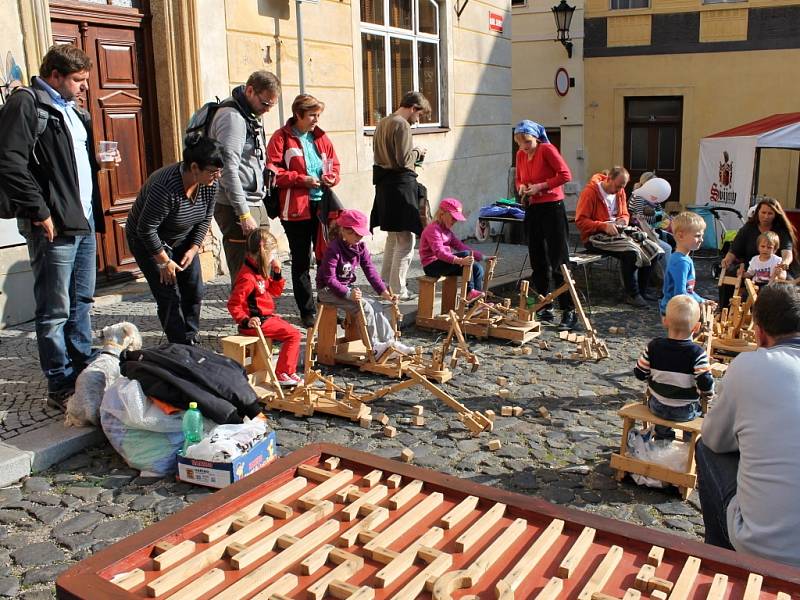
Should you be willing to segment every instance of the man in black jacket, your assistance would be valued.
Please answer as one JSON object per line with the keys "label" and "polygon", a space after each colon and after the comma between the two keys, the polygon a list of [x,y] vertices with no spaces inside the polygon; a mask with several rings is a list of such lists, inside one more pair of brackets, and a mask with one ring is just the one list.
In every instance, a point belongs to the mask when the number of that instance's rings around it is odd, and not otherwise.
{"label": "man in black jacket", "polygon": [[[34,279],[36,330],[40,364],[48,382],[48,405],[62,408],[67,396],[73,392],[75,379],[92,357],[92,336],[90,314],[95,289],[96,261],[95,232],[102,229],[102,218],[97,181],[97,164],[89,114],[74,104],[75,97],[88,89],[88,78],[93,63],[83,51],[73,45],[55,45],[44,56],[40,69],[40,77],[33,77],[30,90],[19,90],[10,96],[0,116],[0,185],[17,208],[18,225],[27,242]],[[39,121],[46,117],[47,126],[39,133]]]}

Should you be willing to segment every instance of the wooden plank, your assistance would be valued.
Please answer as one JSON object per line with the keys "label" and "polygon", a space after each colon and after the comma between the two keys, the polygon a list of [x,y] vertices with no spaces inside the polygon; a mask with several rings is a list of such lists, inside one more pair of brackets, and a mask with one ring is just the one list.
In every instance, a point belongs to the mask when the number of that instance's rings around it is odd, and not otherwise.
{"label": "wooden plank", "polygon": [[388,477],[386,481],[388,489],[396,489],[400,487],[402,481],[402,477],[398,474],[393,474]]}
{"label": "wooden plank", "polygon": [[414,497],[421,492],[424,483],[420,480],[414,480],[406,485],[392,496],[389,501],[389,509],[394,510],[400,508],[409,502]]}
{"label": "wooden plank", "polygon": [[561,534],[564,526],[564,521],[560,519],[554,519],[548,526],[537,538],[508,574],[504,578],[497,582],[495,595],[500,600],[513,600],[515,591],[526,577],[531,573]]}
{"label": "wooden plank", "polygon": [[585,527],[571,548],[567,555],[558,566],[557,576],[566,579],[571,577],[577,567],[580,563],[592,544],[596,533],[596,529],[589,527]]}
{"label": "wooden plank", "polygon": [[557,600],[560,596],[563,586],[563,580],[557,577],[552,577],[541,591],[536,595],[535,600]]}
{"label": "wooden plank", "polygon": [[195,600],[207,594],[225,581],[225,573],[222,569],[214,568],[205,573],[200,577],[190,583],[174,594],[170,596],[170,600]]}
{"label": "wooden plank", "polygon": [[319,483],[324,482],[334,476],[333,472],[312,465],[302,464],[297,466],[297,473],[300,475],[305,477],[309,480]]}
{"label": "wooden plank", "polygon": [[153,561],[155,566],[155,570],[164,570],[195,552],[196,543],[190,540],[185,540],[157,556]]}
{"label": "wooden plank", "polygon": [[271,528],[274,520],[268,516],[263,516],[227,537],[213,544],[204,550],[175,567],[163,575],[149,582],[146,587],[148,594],[152,597],[159,597],[177,586],[196,574],[211,566],[225,555],[228,544],[236,542],[245,543],[257,537]]}
{"label": "wooden plank", "polygon": [[776,595],[776,600],[791,600],[791,595],[787,593],[782,592],[778,592]]}
{"label": "wooden plank", "polygon": [[329,594],[338,600],[372,600],[375,596],[375,590],[368,586],[363,586],[359,587],[337,580],[333,580],[329,586]]}
{"label": "wooden plank", "polygon": [[363,558],[352,554],[352,558],[340,564],[307,588],[306,593],[307,597],[313,600],[322,600],[328,592],[330,584],[335,581],[344,581],[354,575],[363,568],[364,564]]}
{"label": "wooden plank", "polygon": [[392,597],[391,600],[417,600],[424,588],[428,580],[437,578],[443,575],[452,565],[452,555],[442,552],[431,562]]}
{"label": "wooden plank", "polygon": [[208,542],[213,542],[227,534],[232,523],[237,520],[250,521],[261,513],[265,502],[270,501],[280,502],[293,495],[307,486],[307,479],[304,477],[295,477],[277,489],[262,496],[236,512],[228,516],[221,519],[201,532],[201,540]]}
{"label": "wooden plank", "polygon": [[297,501],[300,505],[307,509],[311,508],[315,504],[323,500],[328,496],[333,494],[337,490],[350,482],[353,478],[353,471],[346,469],[341,471],[323,483],[319,484],[315,487],[299,497]]}
{"label": "wooden plank", "polygon": [[358,537],[361,533],[371,531],[379,525],[389,519],[389,510],[384,507],[379,507],[369,515],[342,533],[337,540],[337,545],[341,547],[349,547],[355,544]]}
{"label": "wooden plank", "polygon": [[444,531],[438,527],[432,527],[418,539],[401,552],[374,575],[377,583],[377,587],[386,587],[393,582],[412,566],[417,557],[417,554],[421,546],[428,546],[433,547],[443,539]]}
{"label": "wooden plank", "polygon": [[309,575],[313,574],[325,565],[328,560],[329,554],[336,548],[331,544],[326,544],[302,560],[300,564],[301,574],[304,575]]}
{"label": "wooden plank", "polygon": [[445,529],[450,529],[460,522],[472,511],[476,508],[479,498],[475,496],[468,496],[442,517],[439,524]]}
{"label": "wooden plank", "polygon": [[723,600],[727,591],[728,577],[727,575],[717,573],[715,575],[705,600]]}
{"label": "wooden plank", "polygon": [[748,577],[746,587],[743,595],[742,600],[759,600],[761,589],[764,577],[758,574],[750,573]]}
{"label": "wooden plank", "polygon": [[697,557],[689,556],[686,561],[683,567],[672,591],[669,596],[669,600],[686,600],[690,597],[690,593],[694,585],[695,579],[699,571],[701,562]]}
{"label": "wooden plank", "polygon": [[[251,600],[272,600],[277,597],[279,598],[287,594],[298,585],[298,579],[296,575],[288,573],[269,585],[256,595],[251,598]],[[214,597],[212,600],[241,600],[246,597],[245,594],[228,595],[229,591],[238,585],[238,582],[219,595]],[[254,582],[252,590],[263,584],[263,579]]]}
{"label": "wooden plank", "polygon": [[650,564],[656,567],[660,566],[660,565],[663,560],[664,552],[664,548],[657,546],[652,546],[652,547],[647,557],[647,564]]}
{"label": "wooden plank", "polygon": [[430,512],[442,503],[444,498],[442,492],[434,492],[428,496],[421,502],[416,505],[402,516],[392,523],[388,527],[369,542],[365,544],[364,549],[370,553],[375,549],[381,547],[387,547],[394,541],[420,522],[429,516]]}
{"label": "wooden plank", "polygon": [[[238,600],[246,597],[266,581],[273,577],[280,571],[285,569],[324,542],[326,538],[335,534],[339,526],[337,521],[329,520],[318,528],[312,531],[286,549],[281,551],[268,561],[260,565],[228,587],[225,591],[214,598],[214,600]],[[270,598],[266,593],[270,588],[275,587],[274,593],[287,594],[296,586],[298,581],[296,575],[291,575],[291,579],[287,579],[285,575],[260,593],[258,597]]]}
{"label": "wooden plank", "polygon": [[273,550],[277,539],[284,535],[296,535],[325,517],[332,513],[334,506],[330,501],[323,501],[306,512],[299,515],[268,535],[249,545],[245,551],[236,553],[231,557],[230,562],[234,569],[241,569],[260,559]]}
{"label": "wooden plank", "polygon": [[281,519],[283,520],[291,518],[293,514],[292,508],[282,503],[276,502],[268,499],[263,506],[263,512],[275,518]]}
{"label": "wooden plank", "polygon": [[110,581],[110,582],[127,591],[145,582],[145,574],[143,570],[138,568],[133,569],[133,570],[115,575]]}
{"label": "wooden plank", "polygon": [[363,505],[368,504],[376,504],[388,495],[388,488],[384,485],[379,485],[363,494],[356,500],[342,509],[340,513],[343,521],[351,521],[356,518]]}
{"label": "wooden plank", "polygon": [[644,593],[649,591],[648,586],[649,582],[655,575],[655,566],[649,564],[645,564],[640,567],[635,579],[634,587],[638,590]]}
{"label": "wooden plank", "polygon": [[502,503],[496,503],[487,511],[465,531],[462,535],[457,538],[455,545],[458,552],[464,552],[468,550],[479,540],[501,519],[504,514],[506,509],[506,505]]}
{"label": "wooden plank", "polygon": [[578,600],[591,600],[593,594],[602,590],[603,587],[611,576],[619,563],[623,555],[623,549],[619,546],[613,544],[578,596]]}
{"label": "wooden plank", "polygon": [[641,596],[641,592],[634,588],[628,588],[623,596],[622,600],[640,600]]}
{"label": "wooden plank", "polygon": [[476,585],[493,564],[495,564],[526,530],[528,524],[526,519],[522,518],[517,518],[495,539],[467,569],[469,582],[470,587]]}
{"label": "wooden plank", "polygon": [[366,485],[366,487],[371,488],[378,484],[382,478],[383,472],[379,470],[374,470],[369,473],[363,476],[362,480]]}

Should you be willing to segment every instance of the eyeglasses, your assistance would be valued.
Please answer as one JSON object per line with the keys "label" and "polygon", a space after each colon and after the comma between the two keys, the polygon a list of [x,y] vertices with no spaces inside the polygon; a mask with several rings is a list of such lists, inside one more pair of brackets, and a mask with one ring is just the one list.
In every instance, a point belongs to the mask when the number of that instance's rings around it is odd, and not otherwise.
{"label": "eyeglasses", "polygon": [[268,109],[276,105],[278,101],[271,101],[262,99],[259,95],[257,97],[261,105],[262,106]]}
{"label": "eyeglasses", "polygon": [[221,177],[223,170],[220,168],[215,169],[209,168],[207,168],[203,170],[213,178],[217,178]]}

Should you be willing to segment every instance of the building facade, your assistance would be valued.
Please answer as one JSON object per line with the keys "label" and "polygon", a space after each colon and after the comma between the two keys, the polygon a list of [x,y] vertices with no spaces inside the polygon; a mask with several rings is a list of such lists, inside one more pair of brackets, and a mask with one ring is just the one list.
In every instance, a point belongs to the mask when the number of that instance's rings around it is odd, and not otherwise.
{"label": "building facade", "polygon": [[[778,113],[796,112],[800,81],[794,74],[800,58],[800,1],[775,0],[586,0],[584,20],[585,126],[587,172],[591,173],[618,164],[626,165],[635,181],[643,171],[654,171],[672,183],[672,199],[688,206],[705,200],[696,198],[699,142],[703,137]],[[798,177],[798,152],[766,150],[762,151],[758,192],[776,197],[785,207],[797,207]]]}
{"label": "building facade", "polygon": [[[291,116],[291,102],[301,90],[314,95],[327,104],[319,125],[330,135],[342,164],[342,181],[337,191],[346,206],[369,212],[373,198],[371,133],[378,119],[393,111],[405,90],[421,89],[435,105],[431,120],[415,128],[415,144],[428,149],[420,179],[428,188],[434,209],[442,196],[460,197],[471,220],[458,232],[465,236],[474,224],[479,207],[505,195],[511,115],[511,51],[508,6],[500,0],[460,2],[428,0],[319,0],[315,2],[214,0],[0,0],[0,12],[11,17],[0,24],[3,56],[11,52],[23,73],[23,82],[38,71],[39,61],[51,43],[68,41],[82,46],[95,60],[86,105],[92,110],[96,139],[118,140],[124,163],[114,171],[100,174],[107,234],[100,239],[98,266],[104,280],[137,268],[125,244],[124,230],[127,211],[148,174],[161,165],[179,160],[183,129],[194,111],[214,96],[225,97],[255,69],[274,71],[284,84],[280,103],[264,118],[265,130],[272,133]],[[32,318],[31,281],[26,248],[6,221],[0,229],[0,326]],[[220,243],[210,240],[203,268],[209,277],[222,269]],[[379,231],[369,242],[373,249],[382,248],[383,234]],[[285,248],[280,222],[272,224]]]}

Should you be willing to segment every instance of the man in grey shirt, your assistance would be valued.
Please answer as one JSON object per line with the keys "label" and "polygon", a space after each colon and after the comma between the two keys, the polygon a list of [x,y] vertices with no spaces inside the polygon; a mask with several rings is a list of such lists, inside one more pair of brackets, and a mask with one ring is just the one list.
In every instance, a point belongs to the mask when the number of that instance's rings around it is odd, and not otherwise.
{"label": "man in grey shirt", "polygon": [[742,353],[732,361],[721,384],[722,391],[704,420],[696,456],[706,543],[728,548],[800,567],[800,435],[800,396],[800,289],[794,285],[775,283],[761,289],[752,310],[759,350]]}
{"label": "man in grey shirt", "polygon": [[280,83],[277,77],[268,71],[260,70],[252,73],[245,84],[234,88],[231,95],[216,112],[207,134],[224,146],[225,164],[217,192],[214,214],[223,236],[223,245],[232,285],[243,262],[245,253],[245,240],[249,233],[261,226],[269,226],[269,218],[263,202],[266,192],[264,177],[266,146],[261,120],[261,116],[277,104],[280,91]]}

